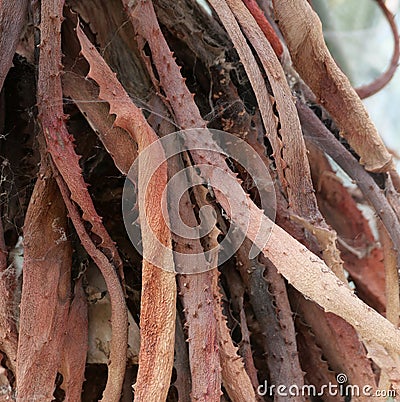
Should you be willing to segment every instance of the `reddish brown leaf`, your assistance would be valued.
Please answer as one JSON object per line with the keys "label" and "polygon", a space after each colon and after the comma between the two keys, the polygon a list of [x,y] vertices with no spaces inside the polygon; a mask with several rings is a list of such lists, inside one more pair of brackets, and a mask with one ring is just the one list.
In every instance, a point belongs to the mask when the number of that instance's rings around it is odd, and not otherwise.
{"label": "reddish brown leaf", "polygon": [[8,0],[2,0],[0,7],[0,33],[1,37],[0,46],[0,52],[1,56],[0,65],[0,91],[3,86],[4,81],[9,70],[12,65],[12,60],[18,44],[20,35],[27,18],[28,0],[23,0],[16,2]]}
{"label": "reddish brown leaf", "polygon": [[62,89],[60,76],[61,70],[61,25],[64,0],[44,0],[41,5],[41,48],[39,64],[38,97],[39,117],[45,137],[48,150],[58,170],[67,184],[70,191],[72,200],[76,202],[83,211],[82,217],[92,225],[91,231],[100,237],[99,246],[122,273],[122,263],[114,243],[104,227],[100,218],[95,209],[87,189],[79,163],[79,158],[74,149],[73,139],[66,129],[62,100]]}
{"label": "reddish brown leaf", "polygon": [[85,373],[86,358],[88,347],[88,325],[87,302],[85,293],[82,284],[82,277],[75,282],[73,301],[72,300],[67,319],[62,358],[62,363],[60,372],[63,376],[63,380],[62,387],[65,392],[65,402],[75,402],[80,400]]}
{"label": "reddish brown leaf", "polygon": [[92,128],[96,133],[106,149],[114,161],[116,166],[126,176],[137,155],[136,145],[130,135],[124,130],[118,127],[113,126],[113,119],[108,113],[108,106],[102,102],[97,101],[97,94],[98,90],[93,82],[73,73],[67,73],[63,75],[63,90],[65,95],[71,97]]}
{"label": "reddish brown leaf", "polygon": [[83,246],[100,270],[105,280],[110,297],[111,303],[111,318],[112,338],[110,344],[110,351],[107,382],[103,395],[102,401],[107,402],[118,402],[120,399],[122,386],[125,373],[127,354],[128,332],[128,323],[126,306],[124,296],[120,282],[114,268],[106,257],[96,246],[88,234],[77,207],[70,198],[68,189],[66,184],[60,176],[56,176],[57,183],[67,208],[69,216],[73,224]]}
{"label": "reddish brown leaf", "polygon": [[[314,385],[318,391],[320,390],[329,383],[337,385],[336,377],[329,367],[327,361],[323,359],[323,353],[320,347],[316,344],[316,340],[309,326],[304,323],[298,316],[296,320],[297,340],[301,364],[302,368],[305,372],[305,378],[308,383]],[[329,395],[329,392],[325,392],[323,400],[327,402],[344,402],[344,397],[337,395]]]}
{"label": "reddish brown leaf", "polygon": [[[213,282],[218,275],[214,268],[212,271],[178,276],[179,292],[182,299],[186,321],[185,325],[188,332],[189,356],[192,384],[191,397],[197,401],[219,401],[221,394],[221,377],[220,354],[217,336],[217,323],[213,298]],[[203,248],[200,242],[200,235],[195,239],[184,239],[174,234],[175,249],[177,253],[175,257],[175,262],[185,273],[185,254],[198,254],[199,267],[202,271],[208,264],[203,252]],[[189,226],[193,228],[197,226],[197,222],[188,192],[184,192],[181,198],[182,207],[179,212],[183,221]],[[169,162],[171,177],[183,168],[176,157]]]}
{"label": "reddish brown leaf", "polygon": [[[277,272],[271,262],[261,256],[259,261],[249,261],[248,257],[252,243],[246,241],[240,248],[237,253],[239,271],[249,293],[249,298],[261,332],[263,336],[262,343],[269,372],[271,383],[275,385],[284,384],[294,384],[301,388],[304,384],[302,372],[298,358],[294,326],[290,307],[283,278]],[[284,401],[284,396],[277,396],[277,401]],[[294,399],[298,401],[305,400],[300,395]]]}
{"label": "reddish brown leaf", "polygon": [[[142,231],[142,241],[144,254],[149,259],[143,258],[142,277],[141,323],[141,345],[139,357],[139,369],[137,381],[135,388],[135,400],[158,401],[166,398],[172,371],[174,346],[176,289],[170,230],[162,214],[160,202],[167,180],[167,168],[161,148],[153,157],[139,165],[138,191],[139,197],[139,215],[141,222],[146,222],[151,230],[165,247],[165,254],[162,258],[165,264],[162,269],[148,262],[158,257],[159,250],[154,245],[149,231]],[[157,140],[157,136],[148,124],[140,110],[133,104],[128,95],[107,64],[87,38],[78,26],[77,33],[82,49],[82,53],[90,65],[89,77],[93,79],[98,83],[100,90],[99,96],[110,104],[110,113],[116,114],[115,124],[123,128],[130,133],[137,143],[139,152]],[[150,180],[147,173],[152,171],[152,167],[160,165]]]}
{"label": "reddish brown leaf", "polygon": [[22,290],[16,377],[18,398],[22,400],[35,400],[52,401],[56,375],[60,365],[60,361],[64,345],[64,337],[70,301],[70,274],[72,259],[72,248],[67,236],[67,223],[65,206],[50,169],[42,158],[42,168],[40,176],[37,181],[26,216],[24,228],[24,251],[23,284]]}
{"label": "reddish brown leaf", "polygon": [[361,158],[360,163],[364,165],[367,170],[377,172],[386,171],[392,167],[392,158],[370,118],[364,106],[351,85],[348,79],[335,63],[325,44],[322,29],[321,21],[306,0],[292,0],[283,2],[274,0],[273,4],[280,28],[284,36],[296,70],[315,94],[319,102],[325,107],[335,120],[340,128],[342,134]]}
{"label": "reddish brown leaf", "polygon": [[365,349],[353,327],[339,317],[331,313],[325,313],[316,305],[307,301],[300,295],[296,292],[291,292],[292,304],[310,326],[316,338],[316,343],[321,349],[331,368],[338,373],[344,373],[348,378],[350,384],[357,385],[361,387],[365,385],[376,386],[376,380],[369,360]]}

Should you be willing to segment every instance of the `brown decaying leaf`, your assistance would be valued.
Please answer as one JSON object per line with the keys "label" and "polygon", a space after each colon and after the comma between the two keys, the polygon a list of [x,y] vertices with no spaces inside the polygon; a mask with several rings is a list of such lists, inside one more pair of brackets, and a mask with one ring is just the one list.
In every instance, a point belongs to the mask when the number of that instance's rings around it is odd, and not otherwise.
{"label": "brown decaying leaf", "polygon": [[45,158],[42,158],[42,167],[27,212],[24,227],[24,254],[23,281],[20,311],[20,319],[16,377],[18,400],[35,400],[52,401],[57,372],[60,366],[70,302],[70,275],[72,260],[72,247],[67,238],[67,226],[66,209],[54,178]]}
{"label": "brown decaying leaf", "polygon": [[88,347],[88,311],[86,295],[83,288],[82,283],[83,275],[75,281],[73,298],[71,303],[66,322],[66,326],[62,356],[62,362],[60,372],[63,377],[63,382],[61,386],[65,393],[65,402],[75,402],[81,400],[82,387],[85,377],[85,373],[86,359]]}
{"label": "brown decaying leaf", "polygon": [[93,82],[84,78],[85,77],[69,72],[64,74],[62,78],[64,95],[71,97],[92,128],[96,133],[107,151],[113,159],[117,168],[124,174],[127,175],[137,155],[137,150],[134,142],[129,134],[124,130],[118,127],[113,127],[113,119],[108,113],[108,106],[101,102],[96,102],[97,96],[97,88]]}
{"label": "brown decaying leaf", "polygon": [[[219,401],[221,396],[221,377],[220,354],[217,336],[217,323],[214,310],[213,279],[218,278],[214,269],[210,272],[204,272],[187,275],[178,275],[179,293],[182,299],[186,321],[185,326],[188,332],[189,356],[192,384],[191,397],[199,401]],[[190,267],[185,268],[185,254],[198,254],[198,269],[203,270],[208,264],[200,240],[200,234],[194,239],[184,239],[174,234],[175,251],[179,254],[175,254],[175,264],[184,272]],[[188,192],[186,191],[180,199],[180,218],[189,226],[194,228],[198,225]],[[169,163],[171,177],[183,168],[181,161],[175,156]],[[171,232],[175,232],[174,227]]]}
{"label": "brown decaying leaf", "polygon": [[360,99],[351,85],[348,79],[338,67],[329,52],[324,41],[321,22],[306,0],[299,0],[279,1],[273,0],[274,10],[280,28],[284,36],[295,67],[297,71],[316,96],[318,101],[327,109],[341,129],[341,133],[361,158],[360,162],[368,171],[379,172],[386,171],[392,168],[392,158],[385,146]]}
{"label": "brown decaying leaf", "polygon": [[239,402],[245,400],[251,402],[255,402],[257,401],[255,392],[250,379],[244,367],[242,359],[238,354],[237,347],[233,344],[229,329],[227,325],[226,317],[222,314],[221,297],[217,282],[212,290],[214,294],[216,317],[218,324],[218,337],[220,348],[222,374],[223,384],[230,398],[234,402]]}
{"label": "brown decaying leaf", "polygon": [[0,90],[2,89],[4,81],[9,70],[12,65],[12,60],[16,50],[20,37],[21,32],[23,28],[27,18],[28,0],[22,0],[17,2],[10,0],[2,0],[0,7],[0,30],[1,34],[0,49],[1,58],[0,65]]}
{"label": "brown decaying leaf", "polygon": [[128,324],[126,306],[123,291],[117,273],[107,258],[96,246],[87,232],[82,218],[76,205],[71,199],[67,185],[59,174],[56,178],[58,186],[62,195],[70,217],[78,236],[83,246],[88,254],[93,260],[100,270],[105,280],[111,301],[111,316],[112,338],[110,344],[110,351],[107,382],[103,394],[102,402],[119,402],[126,366],[128,334]]}
{"label": "brown decaying leaf", "polygon": [[65,117],[63,111],[61,77],[61,25],[64,0],[44,0],[41,5],[41,49],[39,63],[38,92],[38,99],[39,117],[46,141],[48,151],[51,155],[55,165],[70,189],[72,200],[77,203],[82,210],[82,217],[92,225],[91,231],[99,237],[99,246],[119,271],[122,277],[122,262],[114,244],[95,209],[91,199],[79,165],[79,158],[75,152],[72,137],[68,132],[65,123]]}
{"label": "brown decaying leaf", "polygon": [[[261,264],[265,266],[265,270],[263,275],[268,286],[268,290],[271,294],[274,300],[275,313],[279,324],[281,343],[280,357],[276,356],[274,350],[272,350],[273,358],[277,361],[281,360],[283,355],[288,361],[282,364],[279,378],[277,378],[276,384],[291,384],[304,385],[303,373],[300,367],[296,341],[294,324],[284,279],[278,272],[275,266],[261,254],[259,258]],[[292,400],[304,401],[304,397],[300,395]],[[287,372],[282,372],[284,368]]]}
{"label": "brown decaying leaf", "polygon": [[[296,314],[296,336],[298,347],[300,360],[302,368],[305,372],[305,379],[308,384],[313,384],[319,391],[325,385],[330,383],[337,386],[335,374],[329,367],[327,362],[323,357],[323,353],[320,347],[317,345],[315,337],[310,328],[301,318],[300,316]],[[328,391],[324,396],[324,402],[344,402],[344,397],[337,395],[330,395]]]}
{"label": "brown decaying leaf", "polygon": [[[280,181],[286,188],[290,207],[292,212],[302,218],[306,228],[315,235],[323,250],[324,258],[328,265],[340,279],[344,279],[342,261],[336,245],[336,234],[325,222],[318,208],[311,181],[310,171],[306,154],[307,153],[302,134],[300,123],[290,89],[287,83],[283,69],[272,48],[248,10],[241,1],[237,0],[212,0],[213,6],[236,46],[239,53],[244,52],[241,57],[250,79],[256,70],[257,66],[251,67],[255,60],[245,57],[250,50],[234,17],[235,16],[258,55],[268,77],[272,90],[280,124],[279,131],[269,132],[267,128],[274,118],[261,113],[265,127],[273,149]],[[266,91],[264,83],[261,88],[253,85],[256,94],[262,90]],[[258,100],[260,108],[264,106],[260,103],[261,95]],[[260,74],[256,72],[256,77]]]}
{"label": "brown decaying leaf", "polygon": [[[167,395],[173,365],[175,321],[176,287],[173,261],[171,247],[171,235],[167,224],[164,219],[159,203],[167,181],[167,167],[164,161],[149,181],[148,172],[152,170],[152,166],[157,166],[159,161],[163,161],[163,149],[158,154],[151,160],[147,160],[139,166],[138,188],[139,192],[139,215],[141,222],[147,222],[150,228],[165,247],[165,254],[162,258],[165,264],[164,269],[155,266],[148,261],[160,258],[158,249],[153,247],[151,234],[146,231],[142,231],[142,240],[144,255],[142,270],[141,328],[141,345],[139,357],[139,369],[135,391],[135,400],[155,401],[164,400]],[[110,104],[110,114],[116,114],[115,124],[129,132],[137,143],[139,153],[158,138],[146,121],[142,113],[133,103],[109,67],[78,26],[77,33],[82,49],[82,53],[91,66],[88,77],[96,81],[100,89],[99,97]]]}
{"label": "brown decaying leaf", "polygon": [[361,299],[380,313],[384,313],[386,301],[384,289],[385,285],[384,265],[382,261],[383,257],[381,248],[376,243],[368,222],[347,190],[340,179],[334,173],[324,153],[311,142],[307,141],[310,162],[314,184],[320,209],[327,221],[338,233],[340,240],[342,256],[345,268],[356,285],[357,293]]}
{"label": "brown decaying leaf", "polygon": [[[152,52],[152,60],[156,67],[162,87],[173,110],[177,122],[182,128],[199,127],[205,127],[206,123],[202,118],[193,98],[186,86],[180,73],[179,68],[172,56],[167,43],[159,27],[151,2],[144,2],[140,1],[134,10],[129,8],[128,2],[124,2],[133,23],[138,32],[148,43]],[[220,340],[220,353],[222,373],[222,379],[229,396],[233,400],[242,400],[246,398],[255,399],[255,394],[240,357],[236,355],[237,349],[233,344],[218,302],[217,272],[213,269],[212,285],[211,290],[214,295],[212,299],[216,300],[215,312],[218,323],[218,336]]]}
{"label": "brown decaying leaf", "polygon": [[180,292],[182,298],[186,320],[185,326],[188,330],[189,358],[191,371],[192,385],[191,395],[195,400],[204,401],[219,401],[221,396],[221,382],[220,349],[217,336],[217,324],[214,311],[214,306],[212,290],[210,281],[215,277],[215,272],[206,272],[192,275],[179,275]]}
{"label": "brown decaying leaf", "polygon": [[[277,273],[276,269],[265,257],[258,260],[249,261],[248,257],[252,243],[246,240],[236,253],[237,267],[248,291],[249,298],[258,324],[263,336],[262,342],[270,375],[271,384],[277,385],[282,384],[293,384],[301,388],[304,384],[302,372],[298,358],[292,314],[289,303],[283,278]],[[283,396],[277,396],[278,400],[284,400]],[[304,400],[299,396],[298,401]]]}
{"label": "brown decaying leaf", "polygon": [[[339,317],[331,313],[323,314],[318,314],[319,307],[313,303],[309,303],[300,295],[296,292],[290,292],[292,304],[303,318],[306,323],[311,326],[312,331],[315,336],[317,345],[322,349],[323,354],[327,360],[330,367],[338,373],[346,373],[350,384],[354,384],[360,386],[370,385],[372,387],[376,386],[375,376],[372,369],[370,360],[367,358],[367,354],[363,344],[359,341],[358,336],[353,327]],[[359,400],[368,401],[361,396]]]}

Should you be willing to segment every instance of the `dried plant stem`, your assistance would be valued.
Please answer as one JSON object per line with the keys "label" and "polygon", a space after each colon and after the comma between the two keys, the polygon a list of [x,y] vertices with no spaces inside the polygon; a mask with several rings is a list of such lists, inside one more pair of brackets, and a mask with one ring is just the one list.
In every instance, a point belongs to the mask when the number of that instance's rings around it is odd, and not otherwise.
{"label": "dried plant stem", "polygon": [[389,65],[386,71],[371,83],[357,88],[355,89],[360,98],[363,99],[371,96],[375,94],[385,87],[390,81],[394,75],[397,70],[399,61],[400,53],[400,43],[398,29],[395,20],[394,16],[387,7],[384,0],[376,0],[376,1],[383,12],[390,26],[393,36],[393,54]]}
{"label": "dried plant stem", "polygon": [[[147,222],[147,229],[142,230],[142,241],[144,257],[142,268],[142,288],[141,311],[141,343],[139,357],[139,369],[135,391],[135,401],[158,402],[166,399],[169,387],[173,364],[176,308],[176,287],[174,263],[172,253],[171,234],[167,223],[160,207],[160,201],[167,182],[167,167],[163,150],[160,148],[156,154],[139,163],[138,191],[139,201],[139,215],[141,222]],[[83,55],[89,63],[90,69],[88,76],[98,84],[100,90],[99,97],[110,104],[110,114],[115,114],[116,118],[114,124],[126,130],[138,144],[138,153],[142,152],[145,148],[157,140],[157,136],[147,122],[141,111],[132,102],[128,95],[107,64],[79,27],[78,25],[76,29]],[[151,231],[164,246],[163,256],[158,255],[160,249],[154,246]],[[156,259],[164,263],[163,270],[150,263]],[[147,173],[161,162],[155,174],[150,178]]]}
{"label": "dried plant stem", "polygon": [[373,179],[349,152],[337,140],[334,136],[305,104],[298,100],[296,104],[305,135],[317,145],[320,149],[328,154],[356,183],[362,192],[367,201],[371,204],[382,221],[393,242],[395,250],[400,250],[400,237],[399,222],[397,217],[389,203]]}
{"label": "dried plant stem", "polygon": [[[217,285],[212,282],[218,279],[216,269],[210,271],[186,275],[178,275],[179,288],[185,315],[188,334],[189,356],[192,384],[191,396],[195,400],[201,402],[211,401],[219,402],[221,395],[221,376],[220,353],[217,332],[217,324],[213,290]],[[192,268],[187,266],[186,254],[197,254],[197,267],[200,271],[205,270],[208,265],[200,240],[201,235],[197,234],[196,239],[184,239],[176,235],[172,235],[175,243],[174,249],[177,253],[175,257],[175,262],[180,271],[186,272]],[[188,192],[186,190],[182,195],[180,202],[180,213],[184,222],[193,229],[198,225]],[[183,165],[179,157],[175,156],[169,163],[171,177],[182,169]],[[185,188],[190,188],[190,183],[185,183]],[[175,233],[174,226],[171,233]]]}
{"label": "dried plant stem", "polygon": [[86,230],[83,222],[76,205],[72,202],[68,188],[62,177],[59,174],[56,179],[68,211],[71,220],[82,244],[89,255],[99,268],[104,278],[110,296],[111,304],[111,319],[112,337],[110,343],[110,351],[107,383],[102,397],[102,401],[107,402],[119,402],[125,371],[127,351],[128,333],[128,323],[127,312],[124,295],[122,289],[117,273],[107,258],[95,245]]}
{"label": "dried plant stem", "polygon": [[48,151],[51,155],[55,165],[65,181],[70,191],[72,200],[77,203],[82,210],[82,218],[92,225],[91,231],[101,238],[99,246],[119,271],[123,278],[122,261],[114,244],[102,222],[101,217],[97,214],[83,177],[79,162],[79,158],[75,151],[72,137],[68,132],[65,123],[65,116],[63,110],[63,99],[61,81],[61,28],[64,0],[43,0],[41,4],[41,37],[38,84],[38,115],[43,131]]}
{"label": "dried plant stem", "polygon": [[24,250],[23,281],[20,310],[20,319],[16,373],[16,392],[20,401],[35,400],[52,401],[57,373],[61,364],[70,300],[70,280],[72,260],[72,247],[67,237],[67,219],[65,206],[61,195],[45,157],[42,157],[40,175],[36,182],[24,223]]}
{"label": "dried plant stem", "polygon": [[[251,81],[251,74],[256,70],[257,66],[251,69],[249,64],[254,62],[250,59],[243,58],[250,50],[232,13],[237,19],[258,55],[269,80],[275,100],[277,111],[279,115],[280,129],[266,134],[270,139],[273,149],[279,177],[287,191],[291,212],[303,219],[304,226],[314,234],[324,252],[324,259],[339,278],[344,279],[343,263],[336,245],[336,234],[325,222],[319,211],[312,186],[310,170],[306,154],[306,149],[299,121],[289,87],[286,81],[285,74],[269,43],[251,15],[240,0],[212,0],[211,1],[222,22],[232,38],[239,53],[243,52],[241,58]],[[262,114],[265,127],[274,117],[270,115],[268,121],[266,116]],[[257,97],[257,91],[266,91],[265,83],[262,90],[259,86],[253,86]],[[259,100],[259,106],[263,107]]]}
{"label": "dried plant stem", "polygon": [[321,22],[306,0],[297,0],[279,1],[273,0],[274,8],[279,26],[285,38],[292,60],[297,71],[316,96],[318,100],[328,111],[341,129],[341,133],[361,158],[360,162],[368,171],[377,172],[388,171],[392,166],[392,158],[385,146],[360,99],[352,87],[348,79],[338,67],[329,52],[324,41]]}

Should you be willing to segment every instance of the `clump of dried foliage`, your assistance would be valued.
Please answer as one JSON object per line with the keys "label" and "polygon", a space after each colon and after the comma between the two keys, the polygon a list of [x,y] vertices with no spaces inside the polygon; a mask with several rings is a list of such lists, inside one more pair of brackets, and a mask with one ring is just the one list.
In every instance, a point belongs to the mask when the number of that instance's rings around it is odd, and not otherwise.
{"label": "clump of dried foliage", "polygon": [[[192,401],[305,401],[313,398],[304,396],[260,395],[258,386],[263,384],[292,386],[338,384],[336,374],[346,373],[348,384],[400,392],[399,269],[400,226],[399,179],[391,156],[360,100],[382,88],[394,74],[399,56],[397,27],[383,0],[377,0],[393,30],[395,50],[388,70],[374,82],[355,91],[326,48],[319,19],[307,0],[208,0],[209,9],[193,0],[86,0],[24,0],[0,1],[1,171],[0,280],[0,400],[36,401]],[[136,203],[137,215],[150,223],[141,233],[145,256],[154,252],[149,227],[171,252],[162,257],[169,268],[178,263],[171,251],[204,253],[216,246],[233,222],[246,234],[246,240],[229,260],[219,266],[217,254],[199,260],[212,268],[192,275],[163,270],[138,254],[125,231],[121,209],[123,185],[131,165],[145,148],[173,131],[194,128],[221,129],[244,140],[258,153],[273,179],[276,196],[276,223],[265,246],[256,234],[270,230],[271,222],[260,209],[258,192],[244,170],[212,151],[190,151],[162,164],[144,190],[146,171],[164,158],[162,148],[139,166],[137,189],[149,195]],[[214,229],[201,239],[183,239],[170,231],[159,204],[170,176],[190,164],[210,186],[195,186],[183,194],[180,212],[191,227],[198,224],[200,208],[207,206],[216,217]],[[218,188],[220,175],[237,179],[249,196],[246,211],[251,222],[247,229],[228,206],[241,201],[234,191],[223,194]],[[205,129],[202,138],[191,138],[189,149],[215,140]],[[313,400],[345,401],[350,395],[325,395]],[[262,251],[252,260],[248,256],[253,243]],[[354,184],[343,183],[336,172],[350,177]],[[352,400],[372,400],[370,396],[352,396]]]}

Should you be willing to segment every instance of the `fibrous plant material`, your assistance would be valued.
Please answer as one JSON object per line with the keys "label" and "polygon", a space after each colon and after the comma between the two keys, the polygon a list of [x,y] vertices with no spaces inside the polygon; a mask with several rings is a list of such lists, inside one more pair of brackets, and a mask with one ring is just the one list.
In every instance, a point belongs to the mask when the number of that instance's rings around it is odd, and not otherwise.
{"label": "fibrous plant material", "polygon": [[[135,388],[135,400],[156,401],[166,399],[172,370],[175,323],[176,287],[172,254],[167,252],[161,259],[165,265],[160,269],[150,262],[155,258],[154,253],[160,252],[153,246],[151,232],[142,232],[144,258],[142,268],[141,332],[141,345],[139,357],[139,363],[140,367]],[[155,133],[147,123],[141,111],[133,104],[120,83],[116,79],[110,69],[78,26],[77,31],[83,54],[90,64],[89,77],[96,81],[100,89],[99,97],[108,101],[110,105],[110,112],[115,113],[117,117],[114,124],[120,126],[130,133],[138,145],[139,153],[157,139]],[[166,162],[162,162],[158,168],[156,177],[149,177],[145,172],[152,171],[152,166],[158,166],[158,162],[163,161],[163,152],[160,145],[159,154],[144,165],[139,166],[140,171],[138,185],[140,197],[139,210],[141,220],[148,222],[148,230],[158,234],[156,239],[160,239],[167,248],[171,249],[171,235],[167,224],[158,203],[162,196],[167,180]]]}
{"label": "fibrous plant material", "polygon": [[18,347],[16,375],[18,397],[22,400],[39,399],[48,401],[52,400],[57,372],[60,367],[70,304],[70,275],[72,260],[72,250],[71,245],[67,240],[67,221],[65,205],[49,166],[45,159],[42,160],[41,178],[37,180],[25,220],[24,259],[24,279],[22,291]]}
{"label": "fibrous plant material", "polygon": [[338,124],[344,137],[361,158],[360,162],[368,171],[377,172],[386,171],[392,168],[392,158],[382,141],[365,108],[350,83],[348,79],[335,63],[326,46],[323,37],[321,21],[306,0],[293,0],[288,2],[274,1],[274,9],[279,26],[283,34],[296,70],[314,93],[318,100],[328,111]]}
{"label": "fibrous plant material", "polygon": [[365,198],[374,208],[384,225],[394,243],[396,250],[400,248],[400,232],[398,229],[398,218],[390,204],[373,179],[363,168],[345,147],[337,141],[334,136],[304,103],[297,101],[297,107],[305,135],[309,137],[319,148],[333,158],[344,171],[355,181],[362,192]]}
{"label": "fibrous plant material", "polygon": [[[94,207],[79,165],[79,158],[75,152],[71,137],[67,130],[62,106],[61,67],[61,24],[64,1],[56,0],[42,1],[41,8],[41,50],[39,62],[38,92],[39,110],[39,118],[48,150],[52,158],[54,170],[63,177],[57,180],[62,186],[66,185],[68,189],[62,188],[62,194],[65,202],[70,203],[69,213],[75,206],[74,201],[82,210],[82,219],[91,224],[91,232],[99,237],[98,247],[90,240],[86,242],[88,246],[95,249],[90,254],[97,253],[97,247],[101,250],[101,256],[97,257],[99,261],[104,260],[99,267],[102,270],[110,292],[111,302],[113,304],[112,325],[115,330],[113,336],[110,349],[110,359],[108,383],[103,396],[106,401],[118,400],[121,389],[125,370],[125,362],[123,357],[126,353],[127,324],[126,313],[123,307],[124,301],[121,295],[122,290],[115,282],[116,277],[112,263],[121,271],[122,263],[114,243],[111,239]],[[74,221],[75,225],[80,223],[79,218]],[[86,228],[80,232],[85,236]],[[112,271],[106,273],[107,269]]]}
{"label": "fibrous plant material", "polygon": [[[0,341],[1,363],[0,382],[5,398],[18,392],[17,398],[63,401],[263,401],[287,401],[276,386],[292,387],[338,385],[344,373],[349,385],[391,391],[399,389],[399,308],[397,264],[400,244],[398,180],[388,153],[350,84],[337,68],[324,44],[318,19],[305,1],[212,0],[201,5],[191,0],[107,1],[44,0],[30,3],[34,21],[24,7],[8,20],[9,6],[0,11],[0,29],[11,34],[2,42],[9,50],[1,65],[1,75],[9,70],[18,32],[24,31],[24,44],[7,76],[0,99],[0,206],[3,227],[0,231]],[[103,330],[89,303],[107,305],[106,336],[95,336]],[[394,73],[394,58],[388,72],[367,90],[374,91]],[[352,185],[340,179],[335,163],[355,181]],[[290,395],[292,401],[306,402],[312,395]],[[323,395],[325,401],[344,401],[344,396]],[[254,176],[249,166],[253,158],[261,168]],[[179,230],[182,223],[192,233],[188,237]],[[174,137],[172,158],[166,143]],[[380,243],[374,225],[381,220]],[[128,339],[128,324],[138,335]],[[369,400],[367,396],[352,396],[353,401]],[[30,20],[28,26],[6,22]],[[244,157],[239,161],[228,145]],[[21,275],[17,261],[25,258]],[[25,256],[19,255],[23,238]],[[360,206],[371,216],[363,216]],[[271,196],[266,204],[263,193]],[[132,189],[132,200],[125,189]]]}
{"label": "fibrous plant material", "polygon": [[1,2],[0,13],[0,25],[1,29],[0,33],[2,38],[0,42],[0,54],[2,55],[0,65],[0,90],[3,86],[3,84],[7,74],[12,64],[12,60],[20,38],[21,32],[25,25],[27,20],[28,0],[19,1],[16,5],[13,1],[6,0]]}

